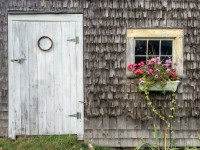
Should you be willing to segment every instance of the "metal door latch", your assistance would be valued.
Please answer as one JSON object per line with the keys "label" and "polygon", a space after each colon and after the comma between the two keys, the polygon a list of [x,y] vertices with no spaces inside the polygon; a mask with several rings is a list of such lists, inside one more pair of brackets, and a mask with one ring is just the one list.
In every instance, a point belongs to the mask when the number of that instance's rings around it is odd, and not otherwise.
{"label": "metal door latch", "polygon": [[73,39],[66,40],[68,41],[75,42],[77,44],[79,44],[79,37],[76,37]]}
{"label": "metal door latch", "polygon": [[76,117],[77,119],[81,119],[81,113],[79,112],[75,113],[77,114],[72,114],[68,116],[71,117]]}
{"label": "metal door latch", "polygon": [[27,59],[24,58],[20,58],[16,59],[11,59],[11,62],[16,62],[21,63],[25,60]]}

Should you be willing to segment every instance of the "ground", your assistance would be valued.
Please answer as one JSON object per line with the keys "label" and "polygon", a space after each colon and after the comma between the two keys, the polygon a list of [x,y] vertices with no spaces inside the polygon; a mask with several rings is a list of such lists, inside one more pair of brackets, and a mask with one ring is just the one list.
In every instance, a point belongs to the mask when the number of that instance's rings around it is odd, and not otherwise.
{"label": "ground", "polygon": [[[17,138],[17,140],[15,141],[10,140],[12,139],[5,138],[1,138],[0,141],[0,150],[89,150],[87,144],[85,144],[82,142],[77,141],[76,137],[71,135],[69,136],[63,135],[65,136],[39,136],[21,137]],[[95,150],[109,150],[109,148],[102,148],[93,146],[95,147]]]}

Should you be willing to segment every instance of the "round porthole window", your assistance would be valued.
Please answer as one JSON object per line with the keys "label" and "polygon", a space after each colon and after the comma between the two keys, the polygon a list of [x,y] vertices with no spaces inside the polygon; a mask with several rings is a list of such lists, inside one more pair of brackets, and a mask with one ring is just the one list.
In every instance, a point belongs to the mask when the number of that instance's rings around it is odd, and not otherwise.
{"label": "round porthole window", "polygon": [[46,51],[50,50],[52,48],[53,44],[52,39],[47,36],[43,36],[39,38],[38,42],[38,46],[41,50]]}

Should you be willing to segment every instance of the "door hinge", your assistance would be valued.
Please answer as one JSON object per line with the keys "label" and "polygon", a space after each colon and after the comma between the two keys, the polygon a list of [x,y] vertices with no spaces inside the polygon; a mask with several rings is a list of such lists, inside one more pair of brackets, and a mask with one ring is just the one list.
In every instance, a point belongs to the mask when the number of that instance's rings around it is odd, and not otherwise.
{"label": "door hinge", "polygon": [[81,119],[81,112],[76,112],[78,113],[69,115],[69,117],[76,117],[77,119]]}
{"label": "door hinge", "polygon": [[68,41],[75,42],[77,44],[79,44],[79,37],[76,37],[73,39],[66,40]]}

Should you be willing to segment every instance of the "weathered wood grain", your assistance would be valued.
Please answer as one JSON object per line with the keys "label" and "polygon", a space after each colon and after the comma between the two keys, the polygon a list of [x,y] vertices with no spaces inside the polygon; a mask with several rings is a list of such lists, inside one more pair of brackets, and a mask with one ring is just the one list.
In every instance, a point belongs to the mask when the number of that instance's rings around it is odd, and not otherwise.
{"label": "weathered wood grain", "polygon": [[83,68],[78,66],[83,66],[83,53],[82,49],[83,45],[83,29],[82,31],[83,25],[83,21],[81,20],[78,22],[76,22],[76,32],[75,36],[78,37],[79,37],[79,42],[80,43],[76,44],[76,51],[77,69],[77,77],[76,75],[77,80],[76,84],[77,98],[78,103],[77,104],[77,111],[81,113],[81,117],[78,121],[77,119],[77,128],[78,138],[81,140],[83,140],[84,130],[84,98],[83,100],[84,95],[84,91],[83,86],[84,88],[83,81]]}
{"label": "weathered wood grain", "polygon": [[[38,107],[38,113],[39,131],[39,135],[46,134],[47,134],[46,126],[47,126],[46,114],[47,110],[47,101],[46,84],[46,76],[45,78],[46,72],[45,73],[46,68],[46,65],[48,65],[44,62],[46,62],[46,52],[39,49],[38,45],[37,48],[37,58],[38,78],[37,76],[38,84]],[[45,35],[45,31],[47,27],[46,25],[45,27],[45,22],[38,22],[36,25],[39,27],[37,33],[37,39],[38,39],[44,35]]]}
{"label": "weathered wood grain", "polygon": [[[30,67],[29,68],[29,96],[30,94],[29,101],[29,112],[30,124],[29,122],[30,128],[30,135],[38,135],[39,133],[39,125],[38,106],[38,69],[35,70],[35,68],[38,68],[38,58],[37,60],[38,51],[37,46],[35,42],[28,42],[28,47],[29,57],[27,58],[29,62],[29,66],[32,66]],[[28,28],[30,33],[33,33],[33,35],[29,37],[30,41],[37,41],[38,39],[38,33],[39,27],[36,22],[32,22],[28,24],[29,28]]]}
{"label": "weathered wood grain", "polygon": [[[78,101],[83,102],[83,42],[82,19],[79,19],[81,15],[73,15],[76,17],[76,22],[66,22],[62,20],[63,15],[59,16],[61,21],[55,21],[53,15],[52,20],[42,22],[33,20],[37,16],[30,15],[28,19],[32,19],[32,21],[28,20],[29,21],[20,20],[23,16],[18,15],[18,21],[10,19],[9,21],[12,25],[11,32],[10,43],[9,58],[27,58],[21,62],[13,62],[9,64],[10,70],[10,77],[14,77],[10,84],[12,93],[9,98],[11,103],[14,103],[13,109],[8,109],[11,113],[10,115],[9,136],[13,138],[17,135],[43,135],[50,134],[48,135],[59,134],[78,134],[80,139],[82,139],[84,131],[83,126],[83,104]],[[48,51],[44,51],[38,47],[38,40],[43,36],[47,36],[52,39],[52,48]],[[49,40],[44,40],[40,42],[40,47],[48,48],[49,44]],[[71,117],[68,115],[77,114],[77,111],[81,113],[82,118]],[[79,42],[75,43],[72,39],[76,38],[76,36],[79,37]],[[29,38],[30,34],[33,30],[33,35]]]}
{"label": "weathered wood grain", "polygon": [[[70,63],[70,113],[69,115],[78,113],[77,112],[77,102],[76,104],[77,98],[77,90],[75,89],[79,88],[77,86],[77,61],[76,52],[77,54],[76,43],[74,42],[69,42],[69,47]],[[76,24],[75,22],[71,22],[69,23],[70,35],[68,40],[77,38],[76,37]],[[74,117],[71,117],[70,120],[70,124],[71,132],[76,132],[77,128],[76,129],[77,125],[76,120],[78,120]]]}
{"label": "weathered wood grain", "polygon": [[[43,57],[43,59],[45,54],[45,65],[46,63],[45,72],[45,86],[44,84],[46,91],[45,90],[46,99],[46,130],[47,134],[54,134],[55,132],[55,73],[57,72],[54,72],[54,61],[59,61],[55,59],[54,58],[54,51],[56,51],[58,47],[53,43],[54,44],[53,46],[50,50],[50,51],[46,53],[44,51]],[[54,42],[54,39],[60,38],[62,37],[57,37],[55,33],[54,35],[54,29],[55,27],[59,27],[59,23],[57,23],[45,22],[43,32],[44,32],[43,35],[48,35]],[[47,42],[46,45],[48,45]]]}
{"label": "weathered wood grain", "polygon": [[[62,88],[63,92],[62,91],[63,105],[63,130],[65,134],[69,132],[71,130],[71,126],[70,121],[71,123],[71,118],[67,115],[70,115],[71,111],[70,110],[70,105],[69,105],[71,101],[71,89],[70,87],[71,83],[71,79],[70,58],[71,58],[70,53],[70,42],[66,40],[70,39],[70,34],[67,33],[70,33],[70,23],[68,22],[64,22],[66,23],[62,23],[62,31],[61,33],[63,38],[62,39],[62,65],[64,68],[62,71],[63,80],[62,83],[63,84]],[[74,111],[73,113],[75,113]]]}
{"label": "weathered wood grain", "polygon": [[[11,124],[12,123],[14,124],[13,131],[15,135],[18,134],[20,135],[21,133],[21,109],[20,88],[20,71],[21,67],[19,63],[17,62],[13,62],[13,83],[10,85],[13,86],[12,100],[11,102],[14,107],[12,111],[14,111],[14,118],[11,118],[12,120]],[[13,55],[12,59],[15,59],[20,58],[21,50],[21,45],[20,37],[21,37],[23,33],[20,32],[20,24],[16,22],[13,22],[13,28],[12,33],[13,31],[12,37],[13,47]],[[15,44],[15,48],[14,46]],[[11,73],[12,75],[12,72]]]}
{"label": "weathered wood grain", "polygon": [[29,85],[29,62],[28,57],[29,59],[29,54],[28,43],[32,42],[28,40],[30,31],[29,30],[28,25],[26,22],[20,23],[18,21],[20,28],[18,29],[20,33],[19,37],[20,45],[19,49],[15,49],[15,51],[17,51],[21,54],[17,57],[24,58],[25,60],[19,64],[21,68],[20,69],[20,97],[19,101],[21,101],[20,107],[21,111],[21,134],[28,135],[29,135],[30,130],[29,127],[30,127],[29,122]]}
{"label": "weathered wood grain", "polygon": [[53,37],[55,37],[54,40],[54,47],[55,47],[53,51],[54,59],[53,63],[54,73],[54,87],[55,85],[54,92],[55,93],[54,102],[55,106],[54,110],[55,110],[54,114],[55,118],[54,117],[54,122],[56,122],[55,126],[55,130],[54,132],[55,134],[59,134],[63,133],[65,127],[63,125],[63,97],[62,93],[64,92],[63,89],[63,69],[61,68],[65,67],[62,65],[62,61],[56,61],[58,60],[62,60],[62,46],[64,43],[62,40],[62,27],[61,22],[52,23],[54,24],[52,25],[57,27],[52,29],[55,31]]}

